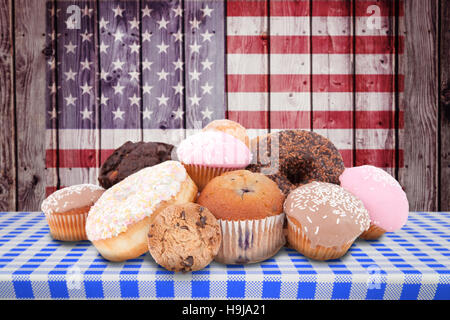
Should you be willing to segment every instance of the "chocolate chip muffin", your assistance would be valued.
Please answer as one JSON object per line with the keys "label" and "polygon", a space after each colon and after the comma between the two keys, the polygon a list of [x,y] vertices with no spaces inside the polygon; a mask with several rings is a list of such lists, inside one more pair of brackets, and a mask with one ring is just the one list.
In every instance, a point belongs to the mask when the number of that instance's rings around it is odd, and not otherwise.
{"label": "chocolate chip muffin", "polygon": [[206,208],[194,203],[187,203],[182,205],[172,205],[163,210],[152,217],[151,224],[148,234],[148,245],[150,253],[157,263],[168,270],[178,272],[184,272],[200,270],[207,266],[215,257],[221,244],[221,232],[219,224],[213,214]]}
{"label": "chocolate chip muffin", "polygon": [[284,195],[274,182],[262,174],[252,172],[245,170],[238,170],[223,174],[211,180],[202,191],[196,203],[208,208],[213,213],[220,223],[222,231],[222,245],[216,257],[216,261],[229,264],[241,264],[258,262],[267,259],[276,254],[286,241],[283,232],[284,215],[283,210]]}
{"label": "chocolate chip muffin", "polygon": [[315,181],[327,182],[339,185],[339,177],[345,169],[342,157],[338,150],[330,140],[314,132],[302,130],[285,130],[254,138],[251,142],[251,149],[253,157],[253,163],[249,165],[246,169],[255,172],[263,173],[276,182],[285,195],[287,196],[290,191],[302,185]]}
{"label": "chocolate chip muffin", "polygon": [[100,184],[103,188],[107,189],[134,173],[146,167],[150,167],[171,159],[171,153],[174,147],[173,145],[155,142],[135,142],[135,143],[128,141],[116,150],[106,159],[101,168],[98,180]]}

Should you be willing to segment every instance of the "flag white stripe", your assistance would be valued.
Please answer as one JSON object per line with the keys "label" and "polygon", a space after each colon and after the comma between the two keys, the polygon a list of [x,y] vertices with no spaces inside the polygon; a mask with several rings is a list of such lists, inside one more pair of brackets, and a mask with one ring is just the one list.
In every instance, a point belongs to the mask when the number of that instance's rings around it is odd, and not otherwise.
{"label": "flag white stripe", "polygon": [[[270,66],[272,74],[310,74],[310,54],[270,54]],[[227,54],[227,58],[229,66],[228,70],[228,74],[263,74],[264,70],[268,70],[269,55],[265,54]]]}
{"label": "flag white stripe", "polygon": [[[330,110],[337,111],[353,111],[353,92],[313,92],[313,107],[314,111],[326,111]],[[228,110],[233,111],[263,111],[267,110],[268,100],[268,92],[228,92]],[[310,93],[306,92],[271,92],[272,99],[271,102],[271,111],[298,111],[297,105],[293,101],[301,101],[300,106],[310,106],[309,101],[309,97]],[[356,104],[356,110],[367,111],[388,111],[392,110],[392,93],[364,92],[358,92],[356,95],[357,101],[365,101],[364,105],[360,104]]]}
{"label": "flag white stripe", "polygon": [[[348,36],[353,34],[353,30],[348,25],[352,24],[352,17],[310,17],[306,16],[298,17],[288,16],[286,17],[270,17],[270,32],[272,36],[308,36],[310,31],[310,21],[312,18],[312,36]],[[227,21],[228,35],[254,36],[261,35],[268,31],[268,18],[264,16],[248,16],[236,17],[227,17]],[[357,22],[355,32],[357,36],[377,36],[390,35],[391,30],[390,21],[391,17],[384,16],[380,18],[380,25],[374,25],[370,23],[369,17],[356,17]],[[350,29],[350,34],[348,33],[348,29]]]}
{"label": "flag white stripe", "polygon": [[227,35],[236,35],[257,36],[267,32],[268,30],[268,18],[263,16],[251,17],[232,17],[228,16],[226,19],[227,23]]}
{"label": "flag white stripe", "polygon": [[[98,185],[98,168],[58,168],[60,184],[62,186],[69,186],[86,183],[90,183]],[[48,187],[55,186],[55,182],[52,175],[46,174],[46,186]]]}
{"label": "flag white stripe", "polygon": [[[270,54],[270,62],[271,74],[311,74],[310,61],[312,58],[313,66],[313,74],[353,74],[352,69],[353,54],[313,54],[312,56],[309,54]],[[267,74],[269,55],[265,54],[227,54],[228,68],[228,74]],[[392,54],[356,54],[356,67],[359,74],[392,74],[393,70],[392,66],[395,58]]]}

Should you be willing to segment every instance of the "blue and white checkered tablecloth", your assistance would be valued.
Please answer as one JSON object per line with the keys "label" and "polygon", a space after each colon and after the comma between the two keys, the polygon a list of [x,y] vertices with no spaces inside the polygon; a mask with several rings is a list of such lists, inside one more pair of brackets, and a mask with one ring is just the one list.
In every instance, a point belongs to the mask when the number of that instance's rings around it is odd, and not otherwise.
{"label": "blue and white checkered tablecloth", "polygon": [[168,271],[157,265],[148,253],[138,258],[121,263],[114,263],[104,260],[88,241],[70,243],[52,240],[44,215],[38,212],[2,212],[0,216],[0,298],[5,299],[200,299],[450,299],[450,213],[434,212],[423,212],[411,213],[407,225],[399,231],[385,234],[380,240],[371,241],[357,240],[346,255],[340,259],[324,262],[312,261],[291,249],[284,248],[274,257],[261,263],[248,265],[223,265],[214,262],[202,271],[180,274]]}

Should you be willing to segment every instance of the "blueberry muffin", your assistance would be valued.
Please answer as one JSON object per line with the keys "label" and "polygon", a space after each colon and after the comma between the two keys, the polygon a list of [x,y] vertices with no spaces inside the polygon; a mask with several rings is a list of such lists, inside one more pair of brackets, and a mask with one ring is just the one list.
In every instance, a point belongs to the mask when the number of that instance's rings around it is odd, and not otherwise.
{"label": "blueberry muffin", "polygon": [[238,170],[223,174],[215,178],[208,183],[198,198],[197,203],[209,209],[220,222],[222,233],[222,245],[216,257],[216,261],[229,264],[239,264],[259,262],[269,258],[277,253],[280,248],[285,244],[285,238],[283,232],[284,215],[283,210],[283,204],[285,197],[275,182],[263,175],[245,170]]}

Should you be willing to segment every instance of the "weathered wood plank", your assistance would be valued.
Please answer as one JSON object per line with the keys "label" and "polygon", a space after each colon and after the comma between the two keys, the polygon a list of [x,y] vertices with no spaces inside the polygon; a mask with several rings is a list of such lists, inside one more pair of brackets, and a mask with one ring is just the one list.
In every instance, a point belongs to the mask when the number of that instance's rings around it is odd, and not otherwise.
{"label": "weathered wood plank", "polygon": [[99,0],[89,0],[89,5],[84,7],[85,13],[90,13],[89,20],[89,29],[92,30],[92,47],[89,47],[91,51],[88,56],[92,58],[89,64],[89,69],[86,65],[82,65],[84,69],[88,69],[88,78],[92,80],[92,95],[90,95],[90,102],[93,109],[94,129],[95,131],[93,135],[95,139],[94,143],[95,153],[95,166],[94,170],[91,170],[95,177],[95,178],[87,180],[94,184],[98,184],[98,176],[102,162],[101,155],[102,154],[101,147],[101,109],[100,102],[101,104],[100,75],[100,30],[98,16]]}
{"label": "weathered wood plank", "polygon": [[58,109],[57,100],[59,84],[56,75],[56,40],[59,34],[56,28],[56,21],[57,15],[56,4],[56,0],[46,2],[46,46],[43,52],[46,62],[46,111],[45,109],[46,123],[45,140],[46,146],[45,173],[46,197],[60,186],[59,178],[58,159]]}
{"label": "weathered wood plank", "polygon": [[14,211],[16,208],[16,192],[17,182],[16,178],[15,129],[15,115],[13,85],[14,80],[13,73],[13,59],[12,44],[14,31],[12,21],[12,4],[11,0],[0,0],[0,28],[1,32],[0,39],[0,122],[3,128],[0,135],[0,211]]}
{"label": "weathered wood plank", "polygon": [[[106,145],[113,150],[127,141],[142,141],[142,111],[141,82],[142,78],[140,62],[141,51],[140,34],[140,1],[100,1],[99,6],[100,64],[100,93],[101,143],[102,151]],[[106,160],[101,156],[101,162]],[[102,134],[105,129],[107,134]],[[122,129],[117,131],[112,129]]]}
{"label": "weathered wood plank", "polygon": [[[84,150],[93,150],[89,160],[95,163],[99,164],[99,131],[97,126],[98,118],[98,110],[96,106],[96,69],[97,61],[95,53],[96,41],[94,37],[96,22],[94,11],[96,4],[96,0],[84,1],[77,1],[57,0],[57,7],[60,11],[57,20],[57,30],[61,35],[56,39],[57,49],[57,71],[58,83],[61,88],[58,93],[58,132],[69,129],[73,131],[70,138],[74,147],[69,150],[58,147],[59,157],[59,166],[72,170],[72,174],[59,177],[61,186],[69,186],[82,183],[97,183],[97,174],[98,166],[88,167],[84,165],[86,161],[86,154]],[[70,28],[70,16],[76,12],[70,12],[71,5],[80,9],[80,27]],[[63,152],[70,152],[71,162],[68,166],[61,161]],[[59,138],[59,147],[63,142]]]}
{"label": "weathered wood plank", "polygon": [[445,1],[441,1],[441,12],[440,49],[439,55],[440,59],[440,77],[441,81],[440,86],[440,133],[440,177],[439,175],[440,183],[440,200],[439,211],[450,211],[450,54],[450,6]]}
{"label": "weathered wood plank", "polygon": [[183,29],[183,4],[181,0],[156,1],[145,0],[142,4],[141,13],[142,25],[141,30],[142,52],[142,88],[143,110],[142,116],[143,124],[143,141],[156,141],[177,144],[185,137],[183,129],[184,125],[184,114],[180,114],[178,110],[185,111],[184,100],[184,57],[183,44],[184,40]]}
{"label": "weathered wood plank", "polygon": [[[373,36],[378,38],[377,45],[368,43],[356,42],[355,47],[355,74],[362,74],[371,73],[376,76],[374,81],[368,81],[360,85],[367,92],[356,92],[355,110],[358,115],[355,119],[355,145],[356,151],[354,161],[355,165],[371,164],[382,168],[395,177],[396,168],[395,151],[396,146],[395,137],[395,48],[395,1],[385,0],[376,3],[360,0],[356,0],[356,5],[363,15],[355,17],[355,28],[356,36]],[[378,82],[386,81],[385,75],[389,75],[389,84],[387,92],[378,92],[375,88]],[[371,150],[372,148],[379,151],[368,153],[369,157],[365,156],[357,150]],[[359,52],[368,52],[372,50],[367,46],[374,46],[374,53],[363,54]],[[387,52],[380,54],[381,48],[390,48]],[[369,104],[376,107],[368,109]],[[372,90],[371,96],[366,94]],[[362,130],[360,129],[369,126],[369,128]]]}
{"label": "weathered wood plank", "polygon": [[224,64],[225,48],[225,34],[224,30],[225,16],[225,2],[221,1],[209,1],[187,0],[184,2],[185,12],[184,27],[185,33],[185,44],[184,48],[185,64],[185,79],[186,129],[200,129],[205,126],[212,120],[225,118],[225,68]]}
{"label": "weathered wood plank", "polygon": [[[405,131],[404,119],[405,107],[405,91],[404,93],[406,68],[405,61],[405,37],[407,36],[405,28],[405,12],[404,1],[399,1],[395,3],[396,19],[396,34],[395,49],[398,53],[396,56],[396,88],[402,87],[404,91],[398,92],[397,89],[395,105],[396,109],[396,172],[395,176],[400,182],[400,172],[405,167],[404,158],[404,151],[403,138]],[[403,125],[400,125],[400,118],[403,122]],[[402,54],[399,53],[403,50]],[[401,187],[405,190],[404,186]]]}
{"label": "weathered wood plank", "polygon": [[[353,167],[353,152],[354,146],[353,142],[354,128],[353,129],[354,107],[353,92],[335,92],[323,91],[321,87],[315,87],[314,82],[312,85],[312,130],[323,135],[331,140],[341,152],[346,167]],[[339,43],[351,43],[353,32],[353,18],[352,1],[341,0],[336,2],[336,6],[327,8],[327,11],[322,11],[324,15],[312,18],[312,36],[329,37],[328,50],[332,52],[334,48],[339,47]],[[350,47],[347,54],[322,53],[324,49],[315,48],[316,42],[312,42],[311,52],[321,52],[312,55],[312,71],[313,75],[324,74],[346,74],[351,76],[346,79],[347,84],[341,84],[353,88],[354,59]],[[326,87],[331,87],[331,84],[334,80],[330,77],[327,82],[322,84]],[[312,7],[312,11],[315,12],[318,5],[311,1]]]}
{"label": "weathered wood plank", "polygon": [[[227,48],[227,117],[231,120],[237,121],[246,128],[250,138],[269,133],[269,32],[268,1],[256,1],[248,2],[240,0],[229,0],[227,4],[227,16],[226,20]],[[253,59],[248,58],[248,53],[252,54]]]}
{"label": "weathered wood plank", "polygon": [[406,33],[405,42],[405,53],[402,65],[405,73],[405,89],[403,98],[405,107],[404,117],[405,127],[399,142],[400,148],[404,150],[404,168],[399,169],[399,181],[406,191],[410,205],[412,211],[426,210],[437,211],[437,127],[438,105],[437,34],[437,7],[438,1],[434,0],[426,1],[410,0],[405,2],[405,13],[404,20]]}
{"label": "weathered wood plank", "polygon": [[40,211],[40,205],[45,196],[45,126],[46,110],[45,106],[47,89],[45,85],[46,61],[44,51],[46,40],[46,20],[42,17],[46,17],[46,0],[33,1],[17,0],[15,14],[15,54],[16,104],[19,110],[16,114],[17,132],[17,166],[18,202],[17,207],[19,211]]}

